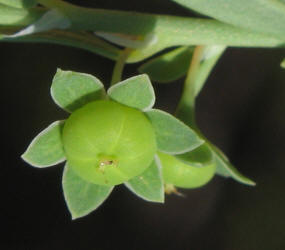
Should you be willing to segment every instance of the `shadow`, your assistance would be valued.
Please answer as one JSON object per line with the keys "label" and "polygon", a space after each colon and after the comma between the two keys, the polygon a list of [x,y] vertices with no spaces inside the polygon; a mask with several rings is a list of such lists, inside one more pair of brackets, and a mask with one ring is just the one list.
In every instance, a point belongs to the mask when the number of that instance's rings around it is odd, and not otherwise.
{"label": "shadow", "polygon": [[89,93],[83,96],[72,103],[66,107],[69,110],[75,110],[80,108],[88,103],[101,99],[104,99],[105,94],[104,93],[102,90],[102,88],[91,93]]}

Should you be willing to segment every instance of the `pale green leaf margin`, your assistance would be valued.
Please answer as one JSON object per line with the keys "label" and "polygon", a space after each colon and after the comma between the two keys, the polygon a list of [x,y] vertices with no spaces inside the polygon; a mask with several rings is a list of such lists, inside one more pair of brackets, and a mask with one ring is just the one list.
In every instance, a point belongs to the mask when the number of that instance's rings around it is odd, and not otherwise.
{"label": "pale green leaf margin", "polygon": [[113,189],[113,186],[108,186],[98,185],[88,182],[87,182],[74,173],[70,166],[69,168],[68,163],[65,166],[63,174],[62,183],[64,196],[68,209],[70,212],[73,220],[84,216],[92,212],[98,208],[109,196]]}
{"label": "pale green leaf margin", "polygon": [[61,139],[61,131],[64,121],[57,121],[54,122],[41,132],[34,138],[30,144],[27,149],[21,157],[25,161],[31,165],[35,167],[42,168],[49,167],[60,163],[65,161],[65,156]]}
{"label": "pale green leaf margin", "polygon": [[161,163],[159,158],[156,154],[154,160],[152,163],[142,174],[142,175],[135,177],[128,181],[129,182],[124,183],[126,187],[136,195],[146,201],[164,203],[164,185],[162,175],[162,170]]}
{"label": "pale green leaf margin", "polygon": [[184,123],[176,118],[170,114],[161,110],[155,109],[151,109],[145,113],[150,120],[155,131],[157,143],[158,150],[165,153],[170,154],[182,154],[190,151],[196,148],[205,142],[196,134],[197,133]]}
{"label": "pale green leaf margin", "polygon": [[211,146],[212,150],[215,158],[217,167],[216,169],[216,173],[224,177],[230,177],[239,182],[247,185],[254,186],[256,185],[256,183],[243,175],[232,165],[224,154],[216,147],[212,145]]}
{"label": "pale green leaf margin", "polygon": [[102,99],[105,93],[104,86],[99,79],[89,74],[81,73],[70,71],[65,71],[58,69],[53,79],[51,89],[51,95],[55,103],[60,107],[66,111],[70,113],[83,106],[89,102],[99,100],[97,99]]}
{"label": "pale green leaf margin", "polygon": [[155,102],[155,93],[149,78],[146,74],[136,76],[132,77],[120,82],[109,88],[107,92],[110,98],[116,101],[125,105],[145,111],[150,110],[153,106]]}

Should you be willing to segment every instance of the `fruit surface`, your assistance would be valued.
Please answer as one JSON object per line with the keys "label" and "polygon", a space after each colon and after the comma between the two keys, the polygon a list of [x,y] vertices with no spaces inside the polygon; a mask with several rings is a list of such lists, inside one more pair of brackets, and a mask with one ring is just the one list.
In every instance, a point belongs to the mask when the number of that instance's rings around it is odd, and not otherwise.
{"label": "fruit surface", "polygon": [[101,185],[115,185],[120,184],[143,172],[149,166],[153,160],[156,152],[156,144],[154,131],[151,124],[144,114],[140,111],[112,101],[106,100],[102,100],[90,103],[72,113],[70,117],[66,120],[63,130],[63,134],[62,138],[65,152],[68,163],[80,177],[87,181]]}
{"label": "fruit surface", "polygon": [[158,153],[159,157],[161,161],[164,181],[167,184],[172,184],[177,187],[186,188],[196,188],[204,185],[211,180],[215,173],[216,167],[214,162],[211,163],[202,167],[196,167],[185,163],[178,159],[174,156],[162,153]]}

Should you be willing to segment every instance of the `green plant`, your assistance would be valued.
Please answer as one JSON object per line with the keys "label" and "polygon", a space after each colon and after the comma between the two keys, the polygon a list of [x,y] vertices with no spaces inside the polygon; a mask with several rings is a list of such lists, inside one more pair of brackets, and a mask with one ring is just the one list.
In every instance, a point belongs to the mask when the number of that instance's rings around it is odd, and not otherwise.
{"label": "green plant", "polygon": [[[63,178],[64,195],[73,218],[84,216],[98,207],[108,196],[115,185],[124,184],[139,197],[149,201],[164,202],[164,191],[175,192],[175,187],[194,188],[204,185],[216,174],[225,177],[230,177],[243,184],[254,185],[252,181],[237,171],[222,152],[204,137],[195,120],[195,101],[211,71],[228,46],[249,47],[284,47],[285,35],[285,1],[255,0],[251,1],[239,0],[230,1],[226,0],[172,0],[186,7],[212,18],[196,18],[137,13],[123,11],[95,9],[79,7],[60,0],[0,0],[0,41],[13,42],[34,42],[55,43],[84,49],[116,61],[109,90],[105,92],[103,84],[93,76],[81,73],[57,70],[50,90],[54,101],[62,108],[72,115],[65,121],[59,121],[52,124],[35,138],[22,157],[29,163],[37,167],[47,167],[67,160]],[[185,86],[175,116],[153,108],[155,97],[150,80],[164,84],[185,76]],[[125,63],[140,62],[161,51],[161,54],[143,63],[138,70],[142,74],[122,81],[122,74]],[[165,48],[172,48],[164,53]]]}

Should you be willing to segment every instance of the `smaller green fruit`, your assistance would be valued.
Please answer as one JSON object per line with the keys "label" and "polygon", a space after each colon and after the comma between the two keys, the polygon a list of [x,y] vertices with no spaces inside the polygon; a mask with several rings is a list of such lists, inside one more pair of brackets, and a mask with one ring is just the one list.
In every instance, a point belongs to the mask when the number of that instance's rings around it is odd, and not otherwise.
{"label": "smaller green fruit", "polygon": [[112,101],[100,100],[88,104],[72,113],[70,117],[66,120],[63,130],[63,134],[62,138],[65,152],[68,163],[80,177],[89,182],[101,185],[118,185],[142,173],[150,165],[154,158],[156,151],[156,144],[154,131],[151,124],[145,115],[141,111]]}
{"label": "smaller green fruit", "polygon": [[196,167],[185,163],[178,159],[174,156],[159,152],[161,153],[158,154],[161,161],[162,167],[163,176],[165,184],[172,184],[177,187],[186,188],[196,188],[204,185],[211,180],[215,173],[216,167],[215,163],[213,161],[212,163],[202,167]]}

